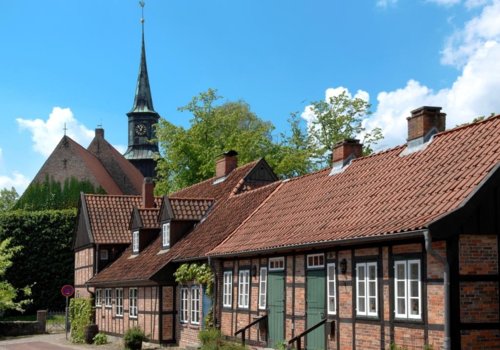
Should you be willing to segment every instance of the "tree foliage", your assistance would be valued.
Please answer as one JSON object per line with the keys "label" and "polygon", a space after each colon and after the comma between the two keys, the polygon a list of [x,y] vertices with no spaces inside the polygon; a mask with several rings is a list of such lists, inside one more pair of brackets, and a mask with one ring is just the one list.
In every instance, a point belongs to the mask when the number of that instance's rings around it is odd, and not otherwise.
{"label": "tree foliage", "polygon": [[242,101],[225,103],[221,105],[215,105],[221,98],[215,90],[210,89],[195,97],[185,106],[179,109],[192,113],[191,126],[187,129],[176,126],[165,120],[161,119],[157,128],[157,135],[162,152],[162,158],[158,160],[157,172],[160,180],[157,185],[157,192],[162,193],[168,193],[209,178],[214,175],[216,157],[226,151],[232,149],[237,150],[240,164],[244,164],[269,154],[273,151],[273,144],[271,138],[271,133],[274,129],[273,125],[260,119],[250,109],[249,105]]}
{"label": "tree foliage", "polygon": [[18,210],[0,213],[0,241],[10,239],[13,246],[22,246],[23,248],[12,257],[12,265],[7,271],[5,277],[16,289],[22,288],[27,285],[31,286],[33,303],[29,305],[27,311],[31,312],[40,309],[60,310],[64,309],[65,300],[60,293],[60,289],[64,284],[73,284],[73,276],[74,258],[72,250],[72,235],[76,218],[76,209],[68,210],[52,210],[35,212]]}
{"label": "tree foliage", "polygon": [[331,98],[328,102],[320,101],[312,102],[312,111],[316,118],[309,128],[304,127],[304,122],[297,113],[293,113],[288,120],[289,132],[281,133],[278,141],[273,141],[272,134],[275,128],[273,124],[262,120],[251,110],[249,105],[243,101],[221,103],[221,99],[216,90],[210,89],[195,97],[179,110],[193,114],[189,128],[178,127],[161,118],[156,131],[161,151],[157,169],[158,178],[156,190],[158,194],[169,193],[214,176],[216,157],[224,152],[232,149],[238,151],[238,161],[241,165],[264,157],[279,177],[284,178],[306,174],[330,164],[329,159],[333,144],[345,138],[353,138],[360,134],[364,135],[365,152],[370,154],[372,145],[382,137],[379,128],[368,132],[363,125],[363,118],[370,113],[368,103],[361,99],[352,99],[345,93]]}
{"label": "tree foliage", "polygon": [[72,298],[70,302],[69,311],[70,320],[71,326],[71,339],[73,343],[85,343],[85,328],[91,324],[93,312],[92,307],[92,300],[88,298]]}
{"label": "tree foliage", "polygon": [[14,209],[20,209],[36,211],[37,210],[62,209],[77,208],[81,192],[88,193],[94,193],[103,194],[106,192],[100,187],[96,188],[91,182],[86,180],[80,181],[73,177],[65,180],[62,184],[52,178],[46,177],[45,181],[41,183],[31,183],[16,204]]}
{"label": "tree foliage", "polygon": [[314,116],[313,120],[309,127],[309,134],[315,150],[315,157],[318,163],[322,165],[331,165],[331,152],[333,145],[342,140],[355,138],[359,135],[363,135],[363,150],[364,154],[369,154],[373,152],[372,146],[378,142],[383,136],[379,128],[368,131],[363,124],[365,117],[371,114],[370,108],[370,104],[366,101],[358,97],[352,98],[344,91],[341,94],[330,97],[328,101],[323,100],[312,102],[311,111]]}
{"label": "tree foliage", "polygon": [[4,188],[0,190],[0,212],[11,210],[14,206],[19,197],[18,193],[17,192],[14,187],[11,187],[11,189]]}
{"label": "tree foliage", "polygon": [[[17,289],[5,279],[6,272],[12,265],[12,258],[23,248],[20,246],[11,246],[11,237],[0,241],[0,311],[11,310],[24,311],[24,307],[32,301],[28,299],[23,299],[19,300],[19,297],[29,296],[31,293],[30,287],[25,287],[21,289]],[[19,292],[23,292],[21,296]]]}

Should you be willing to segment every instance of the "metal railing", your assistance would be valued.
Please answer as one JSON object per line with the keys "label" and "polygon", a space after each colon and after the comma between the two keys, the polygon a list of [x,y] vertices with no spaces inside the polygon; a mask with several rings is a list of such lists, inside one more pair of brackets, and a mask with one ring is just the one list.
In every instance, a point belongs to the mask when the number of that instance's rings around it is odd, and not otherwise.
{"label": "metal railing", "polygon": [[267,314],[260,317],[253,321],[249,324],[242,328],[236,331],[234,334],[235,337],[239,334],[241,333],[242,340],[242,344],[245,345],[245,340],[246,342],[245,336],[246,330],[253,326],[254,325],[264,321],[265,319],[266,321],[268,316]]}
{"label": "metal railing", "polygon": [[297,344],[296,350],[301,350],[302,348],[302,338],[317,328],[323,325],[327,322],[327,318],[325,318],[321,320],[321,321],[307,329],[303,332],[288,341],[288,344],[287,349],[291,349],[293,347],[292,345],[296,342]]}

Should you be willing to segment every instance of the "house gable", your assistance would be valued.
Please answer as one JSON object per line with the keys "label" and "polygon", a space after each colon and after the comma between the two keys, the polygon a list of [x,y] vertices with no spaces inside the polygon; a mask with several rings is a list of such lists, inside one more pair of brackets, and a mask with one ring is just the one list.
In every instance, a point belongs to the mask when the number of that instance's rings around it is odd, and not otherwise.
{"label": "house gable", "polygon": [[78,212],[77,217],[78,217],[77,224],[74,234],[73,239],[73,250],[77,251],[78,250],[93,245],[94,241],[88,216],[88,213],[84,194],[81,192],[80,196]]}

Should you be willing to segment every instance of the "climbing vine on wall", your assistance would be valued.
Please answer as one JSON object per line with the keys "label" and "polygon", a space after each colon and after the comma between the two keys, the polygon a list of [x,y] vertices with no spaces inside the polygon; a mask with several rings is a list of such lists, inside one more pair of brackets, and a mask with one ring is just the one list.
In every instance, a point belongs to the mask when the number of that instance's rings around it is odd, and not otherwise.
{"label": "climbing vine on wall", "polygon": [[206,293],[209,297],[213,297],[213,293],[214,275],[209,265],[207,264],[201,264],[193,263],[191,264],[185,263],[178,268],[174,274],[177,283],[182,283],[195,282],[200,284],[206,287]]}

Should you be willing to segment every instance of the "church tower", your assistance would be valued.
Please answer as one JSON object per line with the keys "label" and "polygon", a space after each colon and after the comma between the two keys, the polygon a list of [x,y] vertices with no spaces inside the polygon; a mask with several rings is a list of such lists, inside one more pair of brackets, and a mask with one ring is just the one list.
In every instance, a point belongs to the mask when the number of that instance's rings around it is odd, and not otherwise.
{"label": "church tower", "polygon": [[[145,177],[154,177],[156,173],[156,158],[159,154],[158,142],[151,142],[151,140],[156,138],[155,131],[153,125],[157,123],[160,117],[158,113],[154,110],[150,88],[146,62],[145,44],[144,35],[144,17],[141,18],[142,30],[142,44],[140,65],[133,107],[127,114],[128,118],[128,147],[124,155]],[[143,9],[144,5],[142,0],[140,4]]]}

